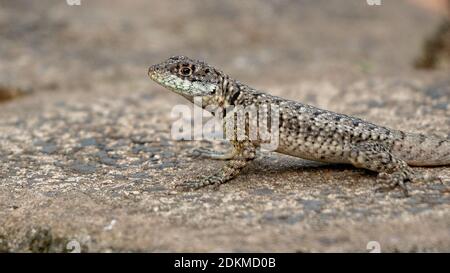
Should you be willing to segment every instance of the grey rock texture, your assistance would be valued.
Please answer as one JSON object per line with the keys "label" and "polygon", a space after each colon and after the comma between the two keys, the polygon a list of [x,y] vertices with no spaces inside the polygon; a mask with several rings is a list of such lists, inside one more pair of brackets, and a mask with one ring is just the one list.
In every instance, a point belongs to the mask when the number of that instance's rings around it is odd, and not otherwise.
{"label": "grey rock texture", "polygon": [[222,162],[192,157],[191,150],[196,147],[226,149],[226,143],[204,141],[174,141],[169,133],[173,119],[170,115],[173,105],[186,103],[183,99],[162,89],[146,78],[147,67],[171,55],[183,54],[207,60],[242,81],[271,93],[362,118],[397,129],[448,136],[450,125],[450,83],[448,70],[416,71],[411,63],[420,50],[421,41],[438,24],[438,18],[405,2],[384,0],[381,7],[369,7],[362,1],[279,1],[132,1],[126,4],[121,1],[95,2],[82,0],[81,6],[67,6],[64,1],[0,1],[0,85],[3,89],[26,90],[25,95],[0,103],[0,251],[43,252],[71,251],[73,242],[79,243],[81,252],[164,251],[259,251],[318,252],[345,251],[368,252],[366,246],[369,241],[379,241],[382,251],[450,251],[450,167],[418,168],[423,172],[444,177],[443,183],[417,183],[410,186],[412,196],[404,199],[398,191],[382,194],[373,192],[375,174],[347,166],[322,164],[275,154],[263,154],[239,177],[216,191],[208,188],[193,192],[177,192],[172,187],[183,180],[214,171]]}

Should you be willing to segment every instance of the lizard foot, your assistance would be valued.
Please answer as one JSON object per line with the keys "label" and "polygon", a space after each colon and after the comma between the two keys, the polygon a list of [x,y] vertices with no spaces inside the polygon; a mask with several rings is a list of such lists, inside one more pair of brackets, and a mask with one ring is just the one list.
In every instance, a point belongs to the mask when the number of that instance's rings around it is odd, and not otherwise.
{"label": "lizard foot", "polygon": [[435,182],[444,185],[442,177],[425,175],[417,174],[419,175],[410,174],[403,172],[395,172],[391,174],[385,173],[379,173],[377,181],[380,185],[375,188],[375,191],[384,192],[391,190],[397,187],[400,187],[406,197],[410,196],[409,195],[406,183],[409,183],[417,181],[427,182]]}
{"label": "lizard foot", "polygon": [[401,189],[405,197],[408,197],[409,195],[408,189],[406,183],[413,182],[413,180],[412,176],[407,174],[403,172],[395,172],[391,174],[386,173],[382,172],[384,173],[379,173],[377,180],[378,185],[375,189],[376,192],[386,192],[394,189],[398,187]]}
{"label": "lizard foot", "polygon": [[218,181],[214,182],[213,178],[216,176],[210,176],[208,177],[203,177],[192,180],[187,180],[181,183],[175,185],[175,188],[177,188],[183,191],[190,191],[197,190],[204,187],[212,185],[214,189],[219,189],[217,188],[221,185]]}
{"label": "lizard foot", "polygon": [[202,180],[188,180],[181,183],[176,184],[175,187],[176,189],[180,189],[182,191],[191,191],[199,189],[205,186]]}
{"label": "lizard foot", "polygon": [[217,160],[229,160],[233,158],[234,156],[233,152],[219,152],[212,150],[204,148],[195,148],[190,151],[190,156],[196,158],[207,158]]}

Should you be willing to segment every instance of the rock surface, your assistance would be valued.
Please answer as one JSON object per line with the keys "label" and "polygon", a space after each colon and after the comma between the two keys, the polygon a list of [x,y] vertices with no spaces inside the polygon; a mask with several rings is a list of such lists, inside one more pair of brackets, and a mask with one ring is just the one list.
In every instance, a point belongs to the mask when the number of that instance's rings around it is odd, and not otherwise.
{"label": "rock surface", "polygon": [[382,194],[373,192],[376,174],[346,166],[322,164],[271,153],[263,154],[240,176],[216,191],[208,188],[193,192],[176,192],[172,186],[186,179],[213,172],[224,163],[190,156],[194,147],[227,148],[226,144],[206,141],[174,141],[171,137],[171,107],[187,102],[151,82],[146,75],[147,67],[171,55],[183,54],[207,60],[242,81],[271,93],[331,110],[358,116],[389,127],[448,137],[450,125],[450,82],[448,70],[417,71],[411,66],[422,40],[436,25],[440,19],[403,1],[383,1],[382,6],[372,7],[361,1],[330,2],[321,1],[130,1],[125,4],[121,1],[94,2],[81,0],[81,6],[67,6],[64,1],[0,1],[0,85],[26,91],[22,97],[0,103],[0,251],[56,252],[78,250],[89,252],[128,251],[266,251],[311,252],[348,251],[365,252],[369,241],[379,241],[382,251],[450,251],[450,167],[417,168],[425,173],[442,176],[444,183],[410,184],[411,197],[403,198],[399,191]]}

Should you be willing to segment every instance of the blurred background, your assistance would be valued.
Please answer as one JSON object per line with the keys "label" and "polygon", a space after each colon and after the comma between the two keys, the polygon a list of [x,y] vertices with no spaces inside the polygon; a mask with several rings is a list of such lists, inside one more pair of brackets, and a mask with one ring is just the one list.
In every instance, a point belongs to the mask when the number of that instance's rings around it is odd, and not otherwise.
{"label": "blurred background", "polygon": [[[429,60],[436,50],[441,51],[443,39],[447,41],[447,57],[448,53],[448,0],[403,0],[397,1],[381,0],[381,5],[370,5],[364,0],[335,1],[319,0],[231,0],[221,1],[199,0],[167,0],[92,1],[80,0],[80,5],[68,5],[75,1],[57,0],[28,1],[24,0],[0,0],[0,97],[7,98],[16,94],[41,91],[60,92],[89,91],[103,84],[110,86],[132,84],[146,79],[146,67],[170,56],[182,54],[205,60],[243,81],[263,84],[268,81],[274,84],[290,81],[327,79],[335,84],[346,84],[366,76],[408,75],[416,67],[447,69],[444,53],[440,52],[438,62]],[[442,38],[432,38],[439,30],[440,25]],[[428,49],[431,53],[423,53],[428,39]],[[443,23],[447,19],[447,31]]]}

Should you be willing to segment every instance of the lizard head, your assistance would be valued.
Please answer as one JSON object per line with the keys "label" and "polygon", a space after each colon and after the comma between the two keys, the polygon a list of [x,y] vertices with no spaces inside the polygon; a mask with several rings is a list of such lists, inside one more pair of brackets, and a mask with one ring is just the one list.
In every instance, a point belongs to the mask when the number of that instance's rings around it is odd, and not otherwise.
{"label": "lizard head", "polygon": [[174,56],[161,63],[153,65],[149,68],[148,73],[150,78],[159,84],[191,100],[197,96],[212,96],[219,87],[219,76],[221,72],[201,61],[193,60],[184,56]]}

